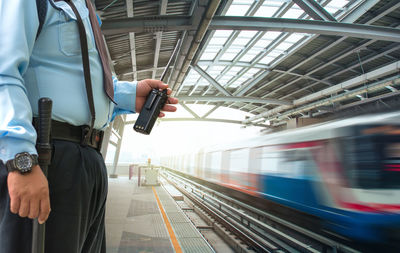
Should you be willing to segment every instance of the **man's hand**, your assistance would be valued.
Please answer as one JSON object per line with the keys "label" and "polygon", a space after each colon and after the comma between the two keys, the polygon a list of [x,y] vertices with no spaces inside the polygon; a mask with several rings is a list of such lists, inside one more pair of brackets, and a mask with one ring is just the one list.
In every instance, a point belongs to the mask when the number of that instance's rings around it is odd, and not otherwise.
{"label": "man's hand", "polygon": [[[144,79],[146,80],[139,81],[137,85],[136,92],[136,101],[135,108],[136,112],[140,112],[146,100],[147,95],[149,94],[152,89],[160,89],[162,90],[167,89],[167,95],[171,94],[172,90],[168,88],[168,85],[159,80],[148,79]],[[165,105],[162,109],[164,111],[172,112],[176,111],[176,107],[168,104],[176,104],[178,103],[178,99],[171,97],[169,97],[166,104]],[[162,112],[160,112],[159,117],[163,117],[166,115]]]}
{"label": "man's hand", "polygon": [[39,165],[32,167],[32,171],[26,174],[21,174],[16,171],[10,172],[7,179],[10,198],[10,211],[15,214],[19,214],[20,217],[38,218],[39,223],[42,224],[47,220],[50,212],[50,204],[48,182]]}

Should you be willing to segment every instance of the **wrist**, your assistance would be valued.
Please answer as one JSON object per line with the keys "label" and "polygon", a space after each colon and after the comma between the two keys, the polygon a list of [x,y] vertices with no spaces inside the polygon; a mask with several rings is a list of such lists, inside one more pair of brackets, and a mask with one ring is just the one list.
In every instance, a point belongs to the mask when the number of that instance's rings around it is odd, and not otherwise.
{"label": "wrist", "polygon": [[32,155],[26,152],[22,152],[15,155],[15,158],[7,161],[6,163],[6,167],[9,173],[12,172],[18,172],[21,174],[23,174],[31,172],[33,167],[37,165],[38,165],[38,159],[37,155]]}

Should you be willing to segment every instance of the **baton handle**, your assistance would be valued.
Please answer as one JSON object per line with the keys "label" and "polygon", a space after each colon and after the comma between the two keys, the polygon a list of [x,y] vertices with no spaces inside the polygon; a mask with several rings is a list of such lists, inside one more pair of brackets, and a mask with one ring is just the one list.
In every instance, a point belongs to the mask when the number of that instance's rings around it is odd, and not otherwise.
{"label": "baton handle", "polygon": [[38,130],[37,149],[39,156],[39,164],[47,178],[47,168],[50,163],[51,159],[50,133],[51,131],[51,122],[52,100],[49,98],[41,98],[38,105],[39,107],[39,119]]}
{"label": "baton handle", "polygon": [[52,104],[52,100],[49,98],[41,98],[39,101],[38,107],[39,113],[39,130],[38,143],[43,144],[49,144],[50,140],[51,119]]}

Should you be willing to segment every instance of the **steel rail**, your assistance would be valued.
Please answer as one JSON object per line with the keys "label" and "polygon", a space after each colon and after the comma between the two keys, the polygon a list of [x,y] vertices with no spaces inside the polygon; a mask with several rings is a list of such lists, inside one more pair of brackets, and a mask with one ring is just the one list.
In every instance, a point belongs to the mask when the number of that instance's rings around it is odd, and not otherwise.
{"label": "steel rail", "polygon": [[[236,223],[239,223],[245,230],[249,230],[255,233],[259,236],[264,237],[261,233],[251,228],[250,224],[262,230],[268,234],[268,238],[264,238],[264,240],[269,240],[279,245],[284,245],[283,248],[292,247],[302,252],[321,252],[313,248],[308,244],[304,243],[293,237],[285,234],[287,231],[281,231],[259,220],[260,217],[277,224],[285,230],[289,230],[292,235],[294,233],[298,236],[299,235],[308,242],[311,241],[318,245],[314,245],[312,246],[325,249],[328,248],[335,252],[347,252],[351,253],[360,252],[347,246],[303,228],[277,217],[245,204],[224,195],[181,176],[174,173],[166,167],[169,176],[181,183],[185,185],[185,190],[188,185],[194,194],[201,199],[201,203],[205,205],[205,202],[222,212],[222,206],[229,212],[222,215],[226,218],[233,215],[245,220],[248,222],[250,228],[245,228],[242,223],[241,225],[239,220],[231,217],[230,220],[234,219]],[[257,218],[245,214],[237,208],[229,206],[233,204],[242,209],[255,215]],[[271,235],[277,239],[275,239],[269,236]],[[215,198],[216,195],[219,199]]]}
{"label": "steel rail", "polygon": [[254,233],[246,233],[242,231],[247,230],[241,225],[231,221],[228,221],[226,216],[220,214],[215,208],[208,205],[201,200],[202,197],[194,196],[184,189],[176,184],[166,177],[164,177],[166,180],[180,191],[189,199],[198,206],[199,206],[209,214],[215,220],[231,232],[241,240],[251,247],[257,252],[273,252],[278,249],[273,245],[268,243],[262,242],[262,239]]}

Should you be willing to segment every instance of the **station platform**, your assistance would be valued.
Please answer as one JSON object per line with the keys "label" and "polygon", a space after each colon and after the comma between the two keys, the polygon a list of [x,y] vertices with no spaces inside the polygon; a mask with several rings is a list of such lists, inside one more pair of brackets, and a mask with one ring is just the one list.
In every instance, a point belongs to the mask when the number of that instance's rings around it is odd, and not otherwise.
{"label": "station platform", "polygon": [[109,189],[106,213],[106,229],[107,253],[126,253],[139,252],[143,253],[148,252],[160,253],[173,252],[214,252],[202,235],[191,222],[172,197],[163,186],[138,186],[137,178],[120,177],[109,179]]}

